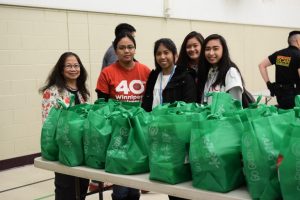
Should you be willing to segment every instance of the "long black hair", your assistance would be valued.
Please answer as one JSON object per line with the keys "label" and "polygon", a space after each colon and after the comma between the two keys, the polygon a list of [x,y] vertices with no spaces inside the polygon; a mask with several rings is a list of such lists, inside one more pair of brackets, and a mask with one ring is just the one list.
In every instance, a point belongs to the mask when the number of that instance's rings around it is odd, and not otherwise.
{"label": "long black hair", "polygon": [[155,68],[160,71],[161,71],[161,66],[157,63],[156,58],[156,54],[160,45],[162,44],[164,46],[169,50],[172,52],[174,61],[173,59],[174,64],[175,64],[177,52],[177,49],[175,44],[171,39],[167,38],[162,38],[158,40],[157,40],[154,45],[154,54]]}
{"label": "long black hair", "polygon": [[240,72],[240,71],[237,66],[230,58],[228,47],[226,41],[223,36],[216,34],[212,34],[207,37],[204,41],[203,46],[203,51],[201,51],[200,56],[200,69],[204,69],[203,70],[205,74],[205,80],[203,80],[199,79],[200,82],[204,81],[204,86],[207,79],[207,75],[209,70],[212,66],[207,60],[205,56],[205,49],[207,45],[208,42],[212,40],[219,40],[223,48],[223,53],[221,58],[218,64],[217,63],[218,69],[218,74],[216,80],[212,85],[214,87],[218,85],[225,85],[225,82],[226,74],[230,68],[231,67],[232,67],[236,68],[240,75],[242,80],[243,85],[244,85],[244,81]]}
{"label": "long black hair", "polygon": [[76,81],[77,81],[77,86],[79,91],[84,99],[84,100],[88,100],[87,99],[90,94],[86,86],[87,74],[87,72],[82,63],[78,55],[72,52],[64,52],[60,57],[50,73],[48,77],[44,86],[39,89],[39,92],[43,92],[50,87],[54,85],[58,87],[59,91],[61,91],[66,88],[66,81],[63,75],[63,73],[65,66],[65,62],[67,58],[71,56],[75,56],[80,66],[80,74]]}
{"label": "long black hair", "polygon": [[[188,55],[186,49],[187,42],[192,38],[196,38],[200,44],[201,48],[201,52],[202,51],[203,41],[204,43],[204,38],[199,32],[193,31],[192,31],[185,37],[181,46],[180,53],[179,51],[179,56],[177,61],[177,65],[183,65],[187,67],[188,67],[187,65],[191,62],[191,58]],[[199,58],[200,60],[200,55]],[[198,63],[199,65],[199,60]]]}

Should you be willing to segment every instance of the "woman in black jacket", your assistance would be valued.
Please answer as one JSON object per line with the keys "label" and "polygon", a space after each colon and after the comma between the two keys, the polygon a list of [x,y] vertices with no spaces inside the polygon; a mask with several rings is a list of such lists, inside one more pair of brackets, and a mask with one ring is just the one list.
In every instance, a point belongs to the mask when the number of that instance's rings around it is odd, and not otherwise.
{"label": "woman in black jacket", "polygon": [[196,84],[198,79],[197,75],[200,70],[199,71],[200,57],[200,52],[202,51],[203,41],[204,43],[204,38],[201,33],[194,31],[192,31],[185,37],[182,43],[177,62],[176,61],[177,65],[179,65],[186,66],[188,71],[189,71],[195,80]]}
{"label": "woman in black jacket", "polygon": [[146,84],[146,90],[143,99],[142,103],[142,107],[147,111],[151,111],[154,107],[163,103],[171,103],[175,101],[183,101],[187,103],[196,102],[197,95],[196,92],[196,86],[195,82],[191,76],[186,69],[186,66],[176,66],[175,63],[177,55],[177,51],[176,47],[174,43],[171,39],[163,38],[156,41],[154,46],[155,68],[150,74],[148,80]]}
{"label": "woman in black jacket", "polygon": [[[196,102],[197,97],[196,90],[196,86],[195,82],[193,78],[187,70],[185,66],[176,66],[175,63],[177,52],[176,46],[172,40],[167,38],[163,38],[156,41],[154,47],[155,66],[155,70],[152,70],[149,76],[148,80],[146,84],[146,88],[142,103],[142,107],[148,112],[152,111],[152,108],[163,103],[171,103],[175,101],[183,101],[188,103],[192,102]],[[169,196],[169,200],[185,200],[179,197]]]}

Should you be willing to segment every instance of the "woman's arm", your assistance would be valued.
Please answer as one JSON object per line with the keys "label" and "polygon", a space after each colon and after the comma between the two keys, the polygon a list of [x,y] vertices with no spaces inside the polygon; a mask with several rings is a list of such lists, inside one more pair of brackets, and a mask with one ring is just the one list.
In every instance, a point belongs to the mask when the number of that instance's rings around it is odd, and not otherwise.
{"label": "woman's arm", "polygon": [[97,89],[94,91],[96,91],[98,99],[100,98],[104,98],[106,102],[107,102],[109,98],[109,94],[104,93]]}
{"label": "woman's arm", "polygon": [[42,103],[42,122],[43,124],[46,119],[52,107],[56,105],[57,95],[56,95],[57,93],[48,88],[49,89],[47,89],[43,92]]}
{"label": "woman's arm", "polygon": [[232,88],[227,92],[232,95],[233,98],[238,100],[241,101],[242,101],[242,93],[243,93],[242,89],[238,86]]}
{"label": "woman's arm", "polygon": [[240,74],[236,68],[231,67],[228,71],[225,78],[225,91],[231,94],[233,98],[238,100],[241,101],[242,101],[243,86],[242,79]]}

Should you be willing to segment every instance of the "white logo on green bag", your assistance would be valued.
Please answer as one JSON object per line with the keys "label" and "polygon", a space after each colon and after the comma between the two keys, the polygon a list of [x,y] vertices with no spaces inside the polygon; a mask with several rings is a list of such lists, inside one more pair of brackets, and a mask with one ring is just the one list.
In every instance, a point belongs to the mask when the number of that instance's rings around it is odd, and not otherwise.
{"label": "white logo on green bag", "polygon": [[224,105],[223,104],[219,106],[217,111],[215,112],[218,113],[224,113],[225,111]]}
{"label": "white logo on green bag", "polygon": [[296,158],[295,165],[295,177],[294,177],[297,183],[296,186],[296,190],[299,191],[300,191],[300,140],[295,139],[291,145],[291,150],[292,154],[296,157],[295,160]]}
{"label": "white logo on green bag", "polygon": [[83,140],[84,146],[83,144],[84,148],[84,153],[87,154],[88,153],[89,145],[90,145],[89,140],[87,136],[85,136],[84,138],[83,136]]}
{"label": "white logo on green bag", "polygon": [[171,149],[170,144],[172,142],[172,138],[170,136],[165,129],[164,131],[163,129],[162,135],[162,139],[161,143],[164,145],[161,145],[161,150],[164,157],[164,160],[167,161],[171,161],[170,153]]}
{"label": "white logo on green bag", "polygon": [[60,118],[58,122],[58,126],[63,126],[64,122],[64,119],[62,118]]}
{"label": "white logo on green bag", "polygon": [[294,156],[295,155],[296,157],[300,157],[300,140],[298,140],[291,145],[291,150]]}
{"label": "white logo on green bag", "polygon": [[121,146],[122,142],[122,137],[120,136],[118,136],[114,138],[114,142],[112,146],[113,148],[114,149],[119,148]]}
{"label": "white logo on green bag", "polygon": [[159,150],[159,145],[158,130],[159,130],[157,126],[149,126],[148,131],[150,139],[151,144],[150,145],[150,150],[153,155],[155,155],[155,152]]}
{"label": "white logo on green bag", "polygon": [[168,144],[170,144],[172,141],[172,137],[168,134],[166,130],[165,129],[162,133],[162,142]]}
{"label": "white logo on green bag", "polygon": [[246,149],[246,155],[244,159],[244,163],[246,164],[246,170],[250,172],[248,173],[250,181],[259,181],[260,179],[260,175],[258,170],[257,169],[255,157],[254,150],[253,152],[252,145],[253,141],[251,136],[249,135],[245,135],[243,138],[243,144]]}
{"label": "white logo on green bag", "polygon": [[72,148],[72,143],[68,135],[69,135],[70,131],[69,124],[67,123],[65,124],[64,125],[62,131],[62,137],[61,137],[63,145],[65,148]]}
{"label": "white logo on green bag", "polygon": [[195,162],[193,165],[195,171],[197,172],[201,172],[202,171],[201,162]]}
{"label": "white logo on green bag", "polygon": [[52,143],[53,140],[51,132],[49,132],[48,129],[45,133],[45,140],[43,140],[47,143]]}
{"label": "white logo on green bag", "polygon": [[277,159],[277,155],[276,157],[274,150],[274,145],[272,140],[268,138],[264,133],[261,138],[262,138],[262,140],[264,147],[266,151],[268,160],[273,161]]}
{"label": "white logo on green bag", "polygon": [[100,136],[95,134],[93,135],[92,135],[90,139],[91,139],[92,143],[91,141],[91,145],[92,147],[91,148],[93,153],[100,153],[98,152],[102,151],[103,147],[100,143],[99,140],[100,142]]}
{"label": "white logo on green bag", "polygon": [[243,145],[247,148],[251,147],[252,143],[252,140],[250,136],[249,135],[245,135],[243,138]]}
{"label": "white logo on green bag", "polygon": [[84,129],[89,129],[90,128],[90,124],[89,121],[85,121],[84,125]]}
{"label": "white logo on green bag", "polygon": [[152,126],[154,127],[149,127],[148,132],[149,130],[149,135],[152,136],[157,136],[158,132],[158,127],[154,126],[156,127]]}
{"label": "white logo on green bag", "polygon": [[127,138],[129,134],[129,132],[128,128],[124,127],[121,127],[120,130],[120,135],[125,138]]}
{"label": "white logo on green bag", "polygon": [[46,120],[43,126],[44,129],[53,129],[54,127],[53,123],[50,121],[48,121]]}
{"label": "white logo on green bag", "polygon": [[208,159],[208,164],[217,168],[219,168],[221,163],[219,159],[217,154],[215,153],[215,149],[213,144],[208,137],[209,136],[205,136],[203,137],[202,138],[202,142],[204,149],[204,150],[208,151],[203,155]]}
{"label": "white logo on green bag", "polygon": [[250,173],[250,180],[252,181],[256,181],[260,180],[260,178],[259,171],[257,170],[252,170]]}
{"label": "white logo on green bag", "polygon": [[296,168],[295,179],[297,182],[297,186],[296,187],[297,191],[300,191],[300,158],[298,157],[297,157],[296,162],[296,166],[295,170]]}

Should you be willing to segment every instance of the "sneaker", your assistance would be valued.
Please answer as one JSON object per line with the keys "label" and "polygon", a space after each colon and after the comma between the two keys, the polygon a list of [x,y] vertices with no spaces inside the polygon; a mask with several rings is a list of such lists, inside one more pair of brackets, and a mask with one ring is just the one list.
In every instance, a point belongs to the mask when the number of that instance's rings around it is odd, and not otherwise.
{"label": "sneaker", "polygon": [[100,187],[99,189],[99,184],[96,182],[90,182],[89,185],[89,190],[90,192],[94,192],[99,191]]}
{"label": "sneaker", "polygon": [[91,181],[89,184],[89,192],[94,192],[98,191],[96,192],[100,191],[100,187],[104,187],[102,189],[104,190],[102,191],[111,190],[113,185],[114,184],[108,183],[97,182]]}

